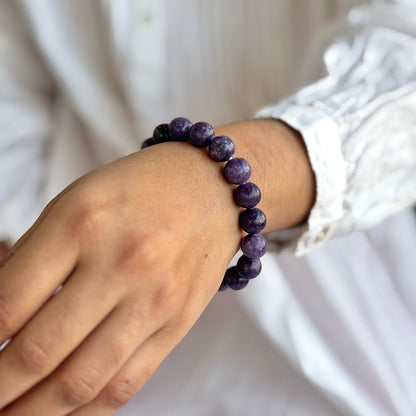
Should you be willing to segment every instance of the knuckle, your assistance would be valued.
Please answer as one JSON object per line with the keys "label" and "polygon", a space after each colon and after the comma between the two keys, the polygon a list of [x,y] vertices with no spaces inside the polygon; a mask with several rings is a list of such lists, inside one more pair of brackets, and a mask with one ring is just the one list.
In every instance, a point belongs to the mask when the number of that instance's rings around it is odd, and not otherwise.
{"label": "knuckle", "polygon": [[[136,327],[139,327],[140,323],[147,318],[146,314],[144,309],[140,303],[133,303],[128,306],[128,315],[122,324],[122,332],[129,334],[130,329],[136,330]],[[120,344],[121,339],[117,340]]]}
{"label": "knuckle", "polygon": [[137,255],[141,266],[145,268],[152,268],[159,259],[160,253],[158,250],[159,243],[159,239],[157,238],[156,233],[146,232],[141,232],[135,236],[137,251]]}
{"label": "knuckle", "polygon": [[118,352],[114,356],[114,363],[116,366],[120,366],[120,357],[124,357],[131,351],[132,341],[136,339],[138,334],[143,330],[143,323],[151,319],[151,315],[144,306],[135,301],[126,303],[121,307],[125,309],[123,318],[120,322],[120,332],[122,335],[112,342],[111,348]]}
{"label": "knuckle", "polygon": [[125,405],[131,400],[145,380],[137,379],[134,380],[130,379],[115,379],[108,384],[105,389],[103,393],[104,399],[108,405],[112,408],[119,408]]}
{"label": "knuckle", "polygon": [[66,405],[77,407],[91,402],[99,394],[99,381],[96,374],[89,373],[75,376],[68,376],[60,383],[60,389],[63,400]]}
{"label": "knuckle", "polygon": [[159,311],[166,316],[174,312],[178,305],[181,301],[181,297],[178,292],[179,292],[179,288],[177,283],[173,277],[172,278],[166,279],[160,282],[158,287],[154,295],[152,308],[157,311]]}
{"label": "knuckle", "polygon": [[84,185],[79,187],[72,195],[71,203],[69,205],[69,219],[68,228],[79,235],[90,235],[95,236],[97,232],[102,231],[108,216],[109,208],[112,203],[110,197],[99,189],[94,189],[90,186]]}
{"label": "knuckle", "polygon": [[98,209],[88,205],[88,203],[86,203],[74,210],[72,221],[73,230],[79,235],[84,236],[93,235],[100,230],[102,223],[102,216]]}
{"label": "knuckle", "polygon": [[163,247],[169,242],[170,236],[168,232],[154,228],[141,227],[139,230],[132,231],[126,244],[120,252],[115,265],[116,269],[120,271],[122,275],[136,277],[139,270],[143,275],[162,269],[165,261],[161,261],[161,253],[166,252]]}
{"label": "knuckle", "polygon": [[37,341],[28,339],[24,339],[19,343],[17,350],[17,358],[19,363],[26,372],[38,374],[44,374],[48,373],[51,368],[53,364],[51,358],[50,353],[47,348]]}
{"label": "knuckle", "polygon": [[8,336],[13,334],[14,332],[18,330],[18,318],[13,306],[13,301],[11,297],[0,293],[0,339],[4,335]]}

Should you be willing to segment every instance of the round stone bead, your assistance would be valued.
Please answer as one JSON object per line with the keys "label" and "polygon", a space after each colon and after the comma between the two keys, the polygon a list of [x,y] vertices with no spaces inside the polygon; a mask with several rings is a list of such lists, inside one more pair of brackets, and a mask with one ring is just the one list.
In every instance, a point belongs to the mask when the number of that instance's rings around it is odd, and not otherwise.
{"label": "round stone bead", "polygon": [[187,141],[189,137],[189,132],[192,126],[191,120],[183,117],[179,117],[174,119],[169,123],[168,128],[171,140],[176,141]]}
{"label": "round stone bead", "polygon": [[223,162],[228,160],[232,157],[235,152],[235,145],[233,141],[227,136],[221,135],[222,136],[217,136],[213,138],[209,146],[209,154],[211,158],[215,161],[219,162]]}
{"label": "round stone bead", "polygon": [[229,287],[234,290],[240,290],[247,286],[247,285],[249,281],[250,280],[242,278],[240,274],[238,273],[237,268],[238,267],[234,266],[230,268],[229,268],[225,274],[224,279],[224,280]]}
{"label": "round stone bead", "polygon": [[241,228],[245,231],[250,234],[257,234],[261,232],[264,228],[266,224],[266,217],[263,211],[258,208],[248,208],[239,215],[239,224]]}
{"label": "round stone bead", "polygon": [[236,203],[241,206],[247,208],[252,208],[256,206],[260,202],[261,196],[261,192],[259,188],[256,184],[250,182],[246,182],[238,186],[234,191],[234,198]]}
{"label": "round stone bead", "polygon": [[223,174],[225,178],[229,183],[236,184],[241,184],[247,181],[251,174],[251,168],[249,164],[245,159],[241,158],[233,158],[227,162],[224,168]]}
{"label": "round stone bead", "polygon": [[261,260],[257,258],[251,259],[244,255],[239,258],[236,266],[237,270],[241,277],[248,279],[252,279],[256,277],[260,274],[262,267]]}
{"label": "round stone bead", "polygon": [[189,132],[189,142],[193,145],[197,147],[202,148],[208,146],[214,137],[214,128],[209,123],[203,122],[199,122],[194,124],[191,128]]}
{"label": "round stone bead", "polygon": [[241,243],[241,249],[244,254],[248,257],[253,259],[262,257],[265,253],[267,249],[267,243],[265,238],[260,234],[250,234],[242,238]]}
{"label": "round stone bead", "polygon": [[156,144],[156,142],[153,137],[147,139],[142,143],[141,148],[142,149],[152,146]]}
{"label": "round stone bead", "polygon": [[156,127],[155,128],[153,132],[153,137],[156,143],[160,143],[165,142],[170,140],[170,138],[168,124],[164,123],[166,124],[161,124]]}

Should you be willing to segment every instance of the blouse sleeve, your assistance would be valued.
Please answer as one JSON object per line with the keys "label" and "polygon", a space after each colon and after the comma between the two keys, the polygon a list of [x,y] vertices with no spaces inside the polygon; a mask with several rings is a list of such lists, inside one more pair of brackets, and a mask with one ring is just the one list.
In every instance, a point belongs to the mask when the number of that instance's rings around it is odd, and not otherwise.
{"label": "blouse sleeve", "polygon": [[256,116],[260,118],[276,118],[284,121],[302,134],[316,178],[317,195],[315,204],[306,223],[299,227],[295,237],[290,239],[288,244],[300,255],[313,249],[333,237],[370,227],[398,211],[415,203],[416,196],[416,7],[413,1],[376,1],[367,6],[353,9],[349,15],[350,32],[335,40],[325,53],[324,58],[327,76],[274,106],[262,109]]}
{"label": "blouse sleeve", "polygon": [[17,2],[0,1],[0,240],[15,240],[29,220],[34,219],[40,208],[39,193],[45,170],[45,161],[46,145],[50,137],[52,90],[52,82],[32,41],[25,21]]}

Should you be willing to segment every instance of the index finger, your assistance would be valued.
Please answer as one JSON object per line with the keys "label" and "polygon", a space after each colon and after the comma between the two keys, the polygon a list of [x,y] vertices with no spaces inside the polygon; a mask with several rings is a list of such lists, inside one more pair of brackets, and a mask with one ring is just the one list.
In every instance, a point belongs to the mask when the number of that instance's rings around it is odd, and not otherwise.
{"label": "index finger", "polygon": [[32,235],[6,263],[0,270],[0,344],[15,334],[28,320],[53,294],[57,288],[73,270],[77,256],[76,240],[72,238],[65,240],[65,224],[55,217],[46,217]]}

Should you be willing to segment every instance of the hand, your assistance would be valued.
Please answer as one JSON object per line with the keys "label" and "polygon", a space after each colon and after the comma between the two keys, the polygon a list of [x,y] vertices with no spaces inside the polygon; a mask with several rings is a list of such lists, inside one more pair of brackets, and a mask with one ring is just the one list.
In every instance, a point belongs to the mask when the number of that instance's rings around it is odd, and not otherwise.
{"label": "hand", "polygon": [[[214,163],[200,150],[183,143],[169,143],[145,150],[92,172],[76,182],[51,202],[35,225],[12,249],[13,254],[0,271],[0,342],[12,336],[12,341],[0,354],[0,407],[7,406],[0,414],[25,416],[86,415],[110,415],[132,397],[153,372],[160,362],[188,331],[218,289],[228,262],[238,247],[240,235],[237,222],[238,208],[232,203],[231,187],[222,179],[219,164]],[[53,292],[62,283],[63,289],[54,297]]]}
{"label": "hand", "polygon": [[[167,143],[144,150],[92,172],[72,184],[50,203],[35,224],[13,247],[0,269],[0,342],[12,337],[12,341],[0,354],[0,410],[0,416],[61,416],[103,416],[112,414],[135,394],[170,351],[186,334],[218,289],[228,262],[237,249],[241,236],[237,221],[239,209],[232,201],[232,187],[222,179],[220,164],[212,162],[201,150],[184,143]],[[260,207],[269,215],[266,232],[297,224],[306,218],[314,200],[314,179],[301,137],[285,125],[272,120],[262,120],[234,124],[217,130],[217,134],[229,134],[236,143],[239,156],[246,157],[253,167],[252,179],[264,191]],[[54,296],[55,290],[62,285],[62,289]]]}

